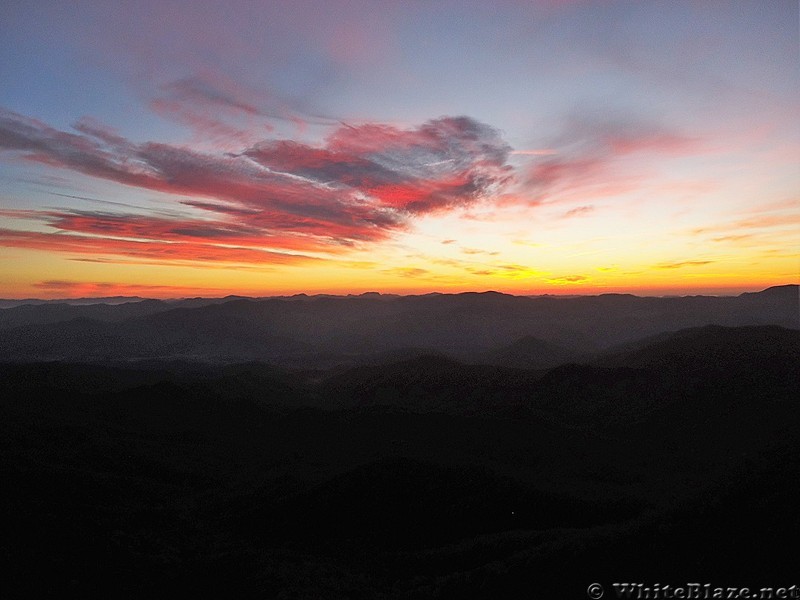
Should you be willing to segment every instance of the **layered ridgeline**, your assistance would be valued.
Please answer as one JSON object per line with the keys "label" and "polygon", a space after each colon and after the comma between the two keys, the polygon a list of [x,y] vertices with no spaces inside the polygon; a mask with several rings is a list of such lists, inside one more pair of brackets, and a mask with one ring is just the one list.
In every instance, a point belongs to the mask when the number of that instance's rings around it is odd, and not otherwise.
{"label": "layered ridgeline", "polygon": [[641,298],[615,295],[579,298],[529,298],[490,294],[242,299],[27,305],[2,310],[0,381],[0,554],[11,576],[0,584],[3,597],[108,596],[127,598],[181,596],[295,598],[583,598],[589,583],[629,582],[787,587],[797,583],[800,477],[800,344],[797,285],[729,298]]}
{"label": "layered ridgeline", "polygon": [[366,294],[359,296],[299,296],[263,299],[231,298],[170,301],[109,299],[114,303],[61,303],[25,304],[0,310],[0,354],[8,360],[84,360],[179,359],[231,362],[254,361],[314,367],[390,361],[434,353],[467,362],[525,368],[547,368],[582,358],[589,354],[665,332],[708,325],[731,326],[772,325],[795,329],[800,326],[798,286],[788,285],[733,297],[677,297],[663,298],[613,294],[565,298],[512,296],[493,292],[412,296]]}
{"label": "layered ridgeline", "polygon": [[580,597],[593,581],[711,582],[754,587],[792,585],[798,563],[796,498],[800,490],[800,412],[796,392],[800,385],[800,332],[773,325],[726,327],[714,325],[657,335],[547,370],[463,363],[438,355],[323,370],[288,369],[259,363],[235,364],[156,361],[121,364],[46,362],[0,364],[0,470],[4,483],[1,552],[14,577],[2,584],[32,595],[96,594],[109,589],[119,598],[184,594],[290,598],[461,598]]}

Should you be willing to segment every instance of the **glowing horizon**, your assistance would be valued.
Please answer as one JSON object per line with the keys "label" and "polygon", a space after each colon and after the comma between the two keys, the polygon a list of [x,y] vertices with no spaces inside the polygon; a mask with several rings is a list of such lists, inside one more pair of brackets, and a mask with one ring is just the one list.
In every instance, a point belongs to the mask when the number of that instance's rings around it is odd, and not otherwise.
{"label": "glowing horizon", "polygon": [[0,63],[1,80],[14,82],[0,91],[0,298],[119,296],[170,298],[193,296],[459,292],[491,290],[519,295],[625,293],[644,295],[736,294],[800,281],[800,108],[796,3],[608,3],[541,1],[527,4],[502,3],[495,14],[472,2],[400,6],[395,3],[276,3],[269,7],[211,2],[117,6],[46,4],[36,11],[19,4],[0,9],[7,59]]}

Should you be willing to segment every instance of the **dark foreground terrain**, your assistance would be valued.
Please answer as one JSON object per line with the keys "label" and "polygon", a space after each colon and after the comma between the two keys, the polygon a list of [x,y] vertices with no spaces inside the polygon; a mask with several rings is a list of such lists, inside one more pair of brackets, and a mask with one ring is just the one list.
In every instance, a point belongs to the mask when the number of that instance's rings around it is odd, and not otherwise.
{"label": "dark foreground terrain", "polygon": [[462,362],[440,353],[364,358],[355,365],[277,367],[261,362],[202,362],[186,360],[19,361],[0,364],[0,474],[3,483],[0,559],[6,568],[0,591],[4,597],[471,598],[585,598],[587,584],[620,582],[669,583],[706,582],[721,586],[778,587],[799,584],[800,484],[800,331],[775,325],[709,326],[667,332],[592,352],[554,367],[526,364],[556,353],[551,342],[523,336],[498,350],[482,350],[485,362]]}

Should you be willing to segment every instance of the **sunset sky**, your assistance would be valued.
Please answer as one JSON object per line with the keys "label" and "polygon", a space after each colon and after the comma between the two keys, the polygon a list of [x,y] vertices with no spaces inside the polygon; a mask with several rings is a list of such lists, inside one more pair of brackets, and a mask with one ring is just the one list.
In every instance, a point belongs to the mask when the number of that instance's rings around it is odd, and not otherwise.
{"label": "sunset sky", "polygon": [[132,295],[159,297],[384,292],[412,293],[496,290],[517,294],[630,292],[640,294],[740,293],[798,281],[800,270],[800,70],[797,1],[454,1],[217,1],[59,2],[6,0],[0,11],[0,298]]}

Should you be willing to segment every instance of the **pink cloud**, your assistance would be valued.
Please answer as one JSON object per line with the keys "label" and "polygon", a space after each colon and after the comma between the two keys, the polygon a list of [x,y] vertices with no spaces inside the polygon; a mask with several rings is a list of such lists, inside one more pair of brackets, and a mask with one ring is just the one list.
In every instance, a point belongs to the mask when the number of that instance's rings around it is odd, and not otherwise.
{"label": "pink cloud", "polygon": [[158,94],[150,103],[150,107],[161,116],[189,127],[198,141],[232,141],[242,145],[255,143],[265,132],[275,131],[274,120],[290,122],[300,131],[304,130],[310,122],[325,125],[333,124],[333,120],[308,114],[296,101],[259,90],[252,89],[205,68],[201,74],[172,81],[160,86]]}
{"label": "pink cloud", "polygon": [[[533,159],[522,181],[523,191],[536,202],[600,197],[625,194],[638,188],[657,173],[659,164],[667,159],[695,155],[711,151],[702,139],[667,130],[661,126],[630,119],[621,119],[598,122],[577,119],[567,123],[563,133],[552,143],[557,152],[542,155],[541,159]],[[636,167],[631,167],[631,161],[636,161]]]}
{"label": "pink cloud", "polygon": [[[3,245],[33,247],[67,252],[124,254],[143,258],[188,259],[194,251],[200,260],[282,261],[276,250],[336,252],[355,245],[379,241],[404,228],[414,216],[470,205],[509,181],[511,168],[506,164],[509,149],[494,129],[465,117],[437,119],[407,130],[387,125],[339,126],[321,147],[286,141],[269,141],[247,147],[238,153],[211,154],[163,143],[134,144],[101,125],[84,119],[75,128],[79,133],[64,132],[18,114],[0,111],[0,148],[28,159],[133,187],[179,195],[179,202],[207,211],[209,218],[192,220],[114,213],[51,211],[16,213],[17,218],[40,218],[60,234],[31,233],[27,238],[7,231],[0,239]],[[250,105],[235,106],[246,113]]]}

